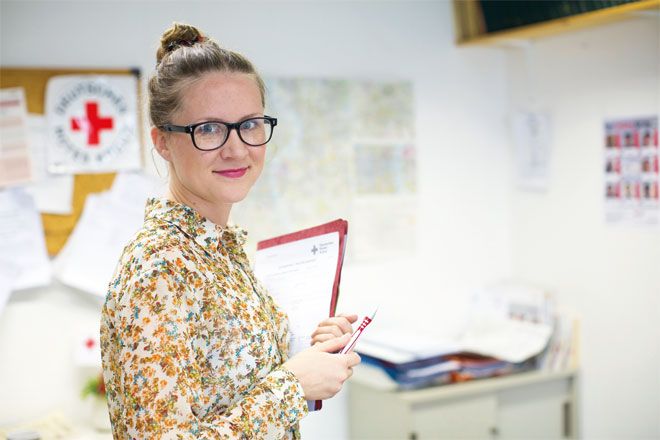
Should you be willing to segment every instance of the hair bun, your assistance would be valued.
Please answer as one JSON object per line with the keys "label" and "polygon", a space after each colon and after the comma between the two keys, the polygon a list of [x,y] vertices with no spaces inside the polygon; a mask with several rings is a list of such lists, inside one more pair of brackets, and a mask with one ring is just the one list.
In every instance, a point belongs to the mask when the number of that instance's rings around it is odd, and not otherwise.
{"label": "hair bun", "polygon": [[162,36],[160,42],[160,46],[157,52],[157,63],[160,63],[163,58],[169,53],[182,46],[191,46],[197,43],[205,41],[206,37],[195,27],[187,24],[178,23],[174,22],[172,27],[165,31]]}

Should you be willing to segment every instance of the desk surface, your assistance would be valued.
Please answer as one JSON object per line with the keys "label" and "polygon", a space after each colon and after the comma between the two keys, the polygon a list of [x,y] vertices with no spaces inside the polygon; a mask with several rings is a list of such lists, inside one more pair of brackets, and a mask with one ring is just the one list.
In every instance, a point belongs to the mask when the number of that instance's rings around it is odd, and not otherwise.
{"label": "desk surface", "polygon": [[577,376],[579,370],[571,369],[554,372],[542,370],[535,370],[508,375],[444,385],[440,385],[411,390],[401,390],[394,381],[381,370],[375,367],[360,365],[355,368],[350,382],[389,393],[395,393],[399,399],[413,403],[421,402],[453,397],[460,395],[463,396],[522,386],[529,384],[572,378]]}

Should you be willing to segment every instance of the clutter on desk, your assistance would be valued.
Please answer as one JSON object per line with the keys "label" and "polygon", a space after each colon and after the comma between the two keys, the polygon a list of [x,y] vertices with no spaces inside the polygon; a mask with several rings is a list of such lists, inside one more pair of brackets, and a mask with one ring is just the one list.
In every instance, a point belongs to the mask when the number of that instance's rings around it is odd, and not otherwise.
{"label": "clutter on desk", "polygon": [[381,327],[377,330],[365,335],[356,348],[366,367],[380,370],[402,390],[512,374],[539,368],[550,371],[562,370],[577,366],[577,325],[575,317],[566,311],[559,313],[553,297],[540,289],[513,283],[505,283],[478,290],[473,295],[470,311],[460,334],[443,337],[414,329]]}

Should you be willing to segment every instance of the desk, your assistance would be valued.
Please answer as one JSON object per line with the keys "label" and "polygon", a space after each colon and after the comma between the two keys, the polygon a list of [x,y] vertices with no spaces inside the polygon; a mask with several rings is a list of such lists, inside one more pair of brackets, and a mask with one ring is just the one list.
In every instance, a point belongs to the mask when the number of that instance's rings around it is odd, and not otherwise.
{"label": "desk", "polygon": [[558,372],[533,371],[500,377],[406,391],[388,388],[385,382],[381,385],[374,377],[373,369],[357,366],[356,373],[348,384],[350,439],[541,439],[578,438],[577,399],[577,370]]}

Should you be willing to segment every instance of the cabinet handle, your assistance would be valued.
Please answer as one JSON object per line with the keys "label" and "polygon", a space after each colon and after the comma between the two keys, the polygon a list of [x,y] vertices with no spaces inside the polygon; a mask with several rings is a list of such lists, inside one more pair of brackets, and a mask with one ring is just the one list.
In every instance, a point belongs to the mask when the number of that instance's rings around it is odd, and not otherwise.
{"label": "cabinet handle", "polygon": [[564,438],[572,438],[571,425],[571,402],[567,401],[563,403],[563,432]]}
{"label": "cabinet handle", "polygon": [[490,428],[489,431],[492,438],[497,438],[499,435],[499,431],[497,427],[495,426],[494,426]]}
{"label": "cabinet handle", "polygon": [[417,440],[418,438],[418,436],[416,432],[411,432],[408,437],[409,439],[410,440]]}

